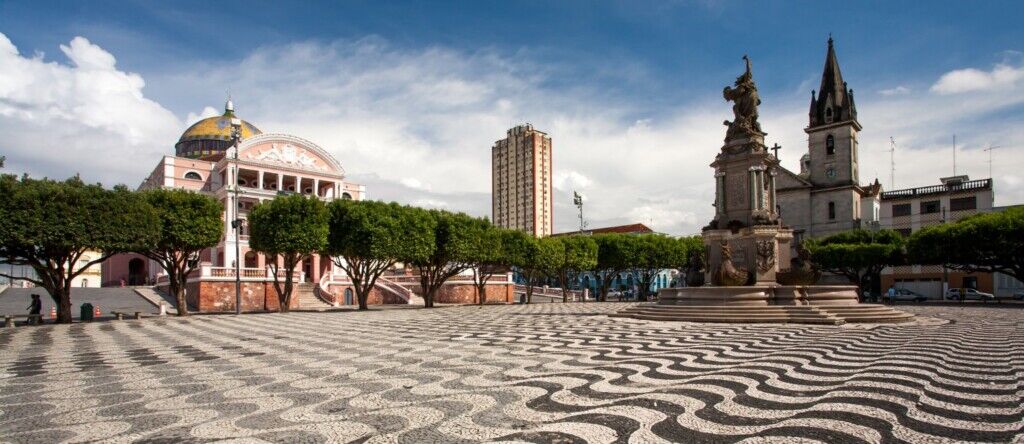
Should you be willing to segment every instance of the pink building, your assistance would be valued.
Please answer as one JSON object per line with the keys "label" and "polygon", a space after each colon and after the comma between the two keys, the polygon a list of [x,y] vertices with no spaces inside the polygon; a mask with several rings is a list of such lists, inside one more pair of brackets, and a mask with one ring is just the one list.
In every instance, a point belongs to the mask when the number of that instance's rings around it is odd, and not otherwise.
{"label": "pink building", "polygon": [[[266,256],[249,249],[246,219],[249,212],[259,202],[274,198],[281,193],[299,193],[329,202],[335,199],[363,200],[366,196],[365,186],[346,181],[345,170],[334,157],[313,142],[292,135],[264,133],[248,122],[238,120],[241,136],[236,160],[232,140],[232,119],[236,119],[230,99],[223,115],[203,119],[186,130],[175,147],[176,155],[163,157],[138,189],[163,187],[193,190],[216,198],[224,207],[224,235],[218,245],[202,252],[199,258],[200,268],[188,278],[187,296],[191,309],[206,312],[233,311],[235,306],[235,277],[236,243],[231,221],[236,219],[233,183],[237,183],[239,191],[238,217],[243,220],[237,246],[240,256],[243,310],[277,309],[277,300]],[[318,308],[355,303],[350,282],[328,256],[315,256],[299,266],[296,277],[300,283],[293,298],[293,307]],[[167,284],[161,266],[141,255],[124,254],[112,257],[103,264],[103,285],[108,286],[131,285],[155,285],[158,291]],[[386,278],[380,280],[371,297],[371,304],[418,302],[410,281],[397,271],[393,281]],[[511,290],[505,285],[488,290],[488,300],[512,300]],[[460,295],[459,300],[466,299],[466,288],[453,288],[451,293]]]}

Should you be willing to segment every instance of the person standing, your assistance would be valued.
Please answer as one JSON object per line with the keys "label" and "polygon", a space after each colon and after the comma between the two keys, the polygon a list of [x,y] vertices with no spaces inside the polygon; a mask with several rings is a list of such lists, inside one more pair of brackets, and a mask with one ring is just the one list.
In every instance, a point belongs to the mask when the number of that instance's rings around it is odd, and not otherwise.
{"label": "person standing", "polygon": [[890,305],[894,305],[895,303],[895,298],[896,292],[895,287],[891,285],[888,290],[887,294],[889,303]]}
{"label": "person standing", "polygon": [[29,307],[30,323],[41,323],[41,316],[42,303],[39,294],[31,294],[31,302]]}

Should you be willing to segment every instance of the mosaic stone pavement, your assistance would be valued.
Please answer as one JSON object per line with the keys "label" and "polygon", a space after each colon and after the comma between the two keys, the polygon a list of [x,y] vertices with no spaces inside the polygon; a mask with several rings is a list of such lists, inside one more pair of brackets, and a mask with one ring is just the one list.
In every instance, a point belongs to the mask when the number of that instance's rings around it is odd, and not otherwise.
{"label": "mosaic stone pavement", "polygon": [[0,332],[0,442],[112,441],[197,442],[236,437],[246,442],[466,442],[489,441],[548,442],[1024,442],[1024,309],[939,307],[911,307],[923,320],[910,325],[880,326],[719,325],[641,321],[603,316],[629,305],[591,303],[383,310],[366,313],[294,313],[286,315],[205,316],[21,328]]}

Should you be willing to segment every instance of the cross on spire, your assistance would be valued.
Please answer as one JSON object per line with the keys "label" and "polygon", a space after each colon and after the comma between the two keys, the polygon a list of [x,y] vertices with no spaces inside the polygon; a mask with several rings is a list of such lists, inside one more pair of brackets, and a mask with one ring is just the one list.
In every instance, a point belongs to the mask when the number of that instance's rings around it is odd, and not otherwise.
{"label": "cross on spire", "polygon": [[781,146],[776,143],[770,148],[773,152],[774,150],[774,156],[777,160],[779,159],[778,152],[781,148]]}

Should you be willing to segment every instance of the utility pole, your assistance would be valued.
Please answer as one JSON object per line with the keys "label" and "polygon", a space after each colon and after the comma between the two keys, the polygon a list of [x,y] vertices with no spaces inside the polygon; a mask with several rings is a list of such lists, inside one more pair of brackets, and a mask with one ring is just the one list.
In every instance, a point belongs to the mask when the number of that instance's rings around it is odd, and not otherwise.
{"label": "utility pole", "polygon": [[892,190],[896,190],[895,183],[895,163],[894,156],[896,145],[893,137],[890,137],[890,161],[891,165],[890,178],[890,185]]}
{"label": "utility pole", "polygon": [[579,214],[579,230],[582,234],[586,226],[583,216],[583,205],[582,196],[575,191],[573,191],[574,199],[573,197],[574,205],[578,208]]}
{"label": "utility pole", "polygon": [[239,170],[238,166],[239,156],[238,152],[241,135],[241,120],[232,115],[231,119],[232,133],[232,138],[234,143],[233,164],[233,175],[232,180],[234,207],[234,218],[231,223],[235,233],[235,289],[236,315],[241,315],[241,292],[240,265],[241,261],[240,250],[240,235],[242,220],[239,213]]}

